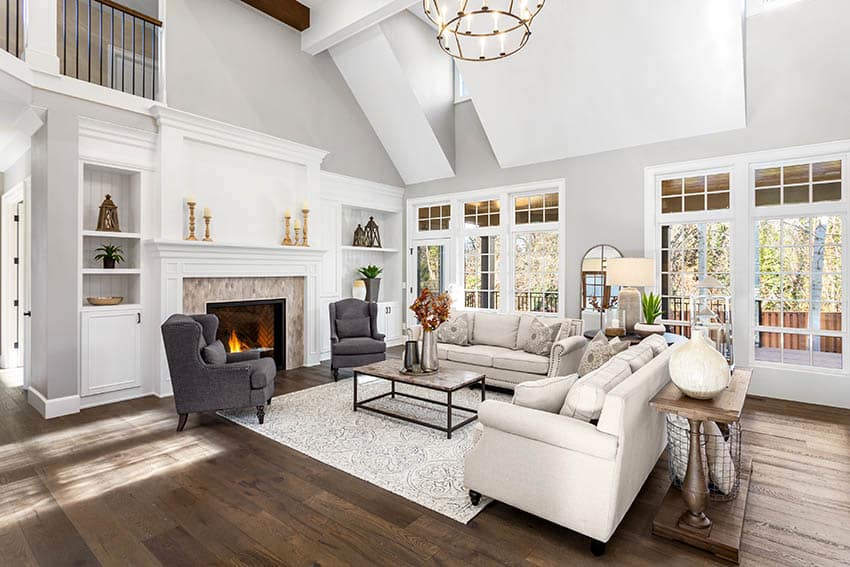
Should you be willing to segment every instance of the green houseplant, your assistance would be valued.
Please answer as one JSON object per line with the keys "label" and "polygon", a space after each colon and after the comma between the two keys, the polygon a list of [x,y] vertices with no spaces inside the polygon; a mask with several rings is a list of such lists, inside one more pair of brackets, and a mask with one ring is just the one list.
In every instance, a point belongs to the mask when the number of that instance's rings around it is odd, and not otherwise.
{"label": "green houseplant", "polygon": [[364,277],[361,278],[365,285],[366,289],[366,295],[365,300],[368,302],[377,302],[379,297],[381,278],[379,277],[383,270],[382,268],[375,265],[368,265],[358,269],[358,272]]}
{"label": "green houseplant", "polygon": [[667,329],[661,324],[655,324],[662,314],[662,305],[661,296],[653,293],[643,294],[641,298],[641,309],[644,320],[644,323],[639,323],[635,325],[635,329],[636,333],[642,336],[647,336],[651,334],[663,334]]}
{"label": "green houseplant", "polygon": [[104,269],[114,269],[117,263],[121,263],[125,261],[123,254],[124,254],[123,249],[119,246],[115,245],[111,244],[104,244],[95,250],[98,254],[93,258],[96,260],[102,260]]}

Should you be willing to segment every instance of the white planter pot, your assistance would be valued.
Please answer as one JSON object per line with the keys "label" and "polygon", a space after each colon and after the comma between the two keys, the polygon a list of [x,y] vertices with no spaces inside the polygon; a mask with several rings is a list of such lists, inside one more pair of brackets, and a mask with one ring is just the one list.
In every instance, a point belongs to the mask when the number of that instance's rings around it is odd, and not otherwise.
{"label": "white planter pot", "polygon": [[653,324],[637,323],[634,328],[636,333],[640,336],[645,337],[654,334],[658,334],[663,335],[666,331],[665,326],[660,324]]}
{"label": "white planter pot", "polygon": [[724,356],[716,350],[713,344],[707,337],[704,329],[699,329],[695,334],[686,344],[676,350],[671,356],[669,364],[670,375],[672,380],[687,396],[699,399],[710,399],[715,397],[725,390],[731,379],[731,370]]}

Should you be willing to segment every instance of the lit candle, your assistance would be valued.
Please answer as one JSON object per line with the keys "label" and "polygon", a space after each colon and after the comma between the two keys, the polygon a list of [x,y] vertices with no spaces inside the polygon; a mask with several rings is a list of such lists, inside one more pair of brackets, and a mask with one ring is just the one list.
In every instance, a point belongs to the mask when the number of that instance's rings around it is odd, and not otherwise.
{"label": "lit candle", "polygon": [[209,207],[205,207],[207,208],[204,208],[204,216],[207,217],[211,217],[211,210]]}
{"label": "lit candle", "polygon": [[294,227],[295,229],[299,229],[301,228],[301,224],[299,220],[296,218],[294,222]]}
{"label": "lit candle", "polygon": [[292,216],[291,210],[287,209],[286,209],[284,213],[284,217],[287,218],[291,218]]}
{"label": "lit candle", "polygon": [[485,59],[485,42],[484,38],[480,38],[480,57],[481,59]]}
{"label": "lit candle", "polygon": [[498,33],[499,29],[499,16],[498,12],[494,12],[493,15],[493,31]]}
{"label": "lit candle", "polygon": [[187,202],[194,203],[196,203],[196,200],[194,195],[191,195],[186,198]]}
{"label": "lit candle", "polygon": [[309,210],[309,205],[308,201],[305,200],[302,205],[302,210]]}

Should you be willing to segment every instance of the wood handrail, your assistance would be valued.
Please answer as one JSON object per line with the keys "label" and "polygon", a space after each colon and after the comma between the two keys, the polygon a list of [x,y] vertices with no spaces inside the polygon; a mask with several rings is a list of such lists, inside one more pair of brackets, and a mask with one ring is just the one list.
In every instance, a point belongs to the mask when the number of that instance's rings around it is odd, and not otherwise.
{"label": "wood handrail", "polygon": [[162,21],[144,14],[118,3],[111,0],[94,0],[104,5],[128,14],[158,27],[162,27]]}

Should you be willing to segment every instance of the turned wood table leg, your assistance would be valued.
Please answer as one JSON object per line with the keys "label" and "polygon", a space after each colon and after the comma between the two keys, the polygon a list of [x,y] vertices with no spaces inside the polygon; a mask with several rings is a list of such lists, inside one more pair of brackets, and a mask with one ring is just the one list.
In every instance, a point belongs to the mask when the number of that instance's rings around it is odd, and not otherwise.
{"label": "turned wood table leg", "polygon": [[702,462],[700,420],[689,419],[690,429],[690,442],[687,471],[682,488],[682,493],[687,509],[682,515],[679,522],[693,528],[702,529],[709,528],[713,522],[704,514],[708,504],[709,491]]}

